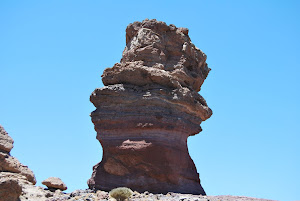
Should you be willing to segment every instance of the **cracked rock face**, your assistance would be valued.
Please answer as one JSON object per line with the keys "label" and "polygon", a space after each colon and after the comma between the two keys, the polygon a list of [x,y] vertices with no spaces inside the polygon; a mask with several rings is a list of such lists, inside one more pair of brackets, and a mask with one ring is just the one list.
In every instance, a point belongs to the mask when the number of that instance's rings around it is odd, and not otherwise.
{"label": "cracked rock face", "polygon": [[201,130],[200,124],[212,115],[212,111],[207,105],[205,99],[198,93],[210,70],[206,62],[206,55],[192,43],[188,35],[188,29],[175,27],[156,20],[145,20],[141,22],[135,22],[126,28],[126,46],[120,63],[116,63],[112,68],[106,68],[101,78],[106,87],[95,89],[90,98],[96,109],[91,115],[97,133],[97,137],[103,148],[103,158],[101,162],[94,166],[92,176],[88,182],[89,188],[109,191],[115,187],[125,186],[140,192],[149,191],[153,193],[162,193],[173,192],[199,194],[206,195],[200,183],[199,175],[192,160],[189,155],[187,147],[187,138],[200,132]]}

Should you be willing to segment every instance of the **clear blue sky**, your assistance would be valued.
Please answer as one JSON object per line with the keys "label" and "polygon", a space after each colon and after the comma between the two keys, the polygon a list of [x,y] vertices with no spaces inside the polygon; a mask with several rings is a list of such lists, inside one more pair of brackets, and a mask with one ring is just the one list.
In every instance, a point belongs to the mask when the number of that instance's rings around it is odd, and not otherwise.
{"label": "clear blue sky", "polygon": [[81,188],[87,188],[86,182],[92,174],[92,166],[101,160],[102,150],[95,133],[89,114],[95,109],[89,101],[89,96],[94,89],[103,86],[100,77],[105,67],[111,67],[120,60],[125,44],[125,29],[129,23],[147,18],[154,18],[176,26],[189,28],[192,42],[208,55],[207,61],[212,70],[204,84],[200,93],[204,96],[214,113],[212,117],[202,124],[203,132],[188,139],[189,150],[200,174],[203,186],[209,195],[240,195],[281,200],[293,200],[300,199],[300,139],[299,135],[300,71],[299,59],[300,55],[300,1],[252,0],[218,1],[214,0],[176,1],[82,1],[72,0],[34,1],[0,0],[0,122],[15,140],[15,147],[11,153],[34,171],[39,185],[41,181],[51,176],[61,177],[71,191]]}

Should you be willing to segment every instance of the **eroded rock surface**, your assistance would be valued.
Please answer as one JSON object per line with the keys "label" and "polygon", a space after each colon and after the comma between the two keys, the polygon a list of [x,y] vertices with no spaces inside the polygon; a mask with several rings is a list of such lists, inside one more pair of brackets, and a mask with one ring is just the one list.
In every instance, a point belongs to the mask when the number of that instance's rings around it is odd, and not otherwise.
{"label": "eroded rock surface", "polygon": [[20,163],[17,158],[10,156],[10,152],[13,147],[14,140],[11,138],[2,126],[0,124],[0,201],[14,201],[19,200],[19,197],[23,191],[24,184],[32,186],[36,184],[36,180],[34,175],[32,171],[26,166]]}
{"label": "eroded rock surface", "polygon": [[103,158],[101,162],[94,166],[92,176],[88,182],[90,189],[99,189],[108,191],[116,187],[125,186],[140,192],[149,191],[153,193],[179,192],[206,195],[200,183],[199,175],[192,160],[189,155],[187,147],[187,138],[200,132],[201,130],[200,124],[211,116],[212,112],[201,95],[197,93],[201,87],[210,70],[206,62],[206,55],[192,43],[188,35],[188,29],[166,24],[155,20],[145,20],[141,22],[135,22],[126,28],[126,46],[120,63],[116,63],[112,68],[106,68],[101,78],[105,87],[96,89],[92,94],[90,99],[97,109],[92,112],[91,116],[97,132],[97,137],[103,148]]}
{"label": "eroded rock surface", "polygon": [[0,201],[17,201],[22,192],[22,188],[17,177],[13,175],[13,176],[0,172]]}
{"label": "eroded rock surface", "polygon": [[1,125],[0,126],[0,151],[4,152],[9,153],[13,147],[13,143],[14,143],[13,139],[12,139]]}
{"label": "eroded rock surface", "polygon": [[64,191],[67,187],[58,182],[55,183],[56,179],[53,183],[58,185],[57,191],[53,192],[48,190],[41,187],[35,186],[36,182],[35,176],[31,170],[26,166],[20,163],[16,158],[11,156],[10,152],[13,147],[13,140],[4,129],[0,124],[0,201],[45,201],[53,198],[54,199],[61,200],[68,199],[69,196],[63,193],[58,188],[64,189]]}
{"label": "eroded rock surface", "polygon": [[7,133],[1,125],[0,126],[0,172],[8,172],[17,173],[26,177],[26,179],[32,183],[32,184],[36,184],[36,180],[33,172],[26,166],[22,164],[14,157],[10,156],[10,151],[13,147],[13,141],[12,139]]}

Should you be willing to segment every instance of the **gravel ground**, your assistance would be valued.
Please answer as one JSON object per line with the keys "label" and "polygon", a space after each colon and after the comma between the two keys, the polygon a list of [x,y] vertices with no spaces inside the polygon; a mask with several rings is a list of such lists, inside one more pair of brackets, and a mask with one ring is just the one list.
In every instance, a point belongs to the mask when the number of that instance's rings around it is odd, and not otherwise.
{"label": "gravel ground", "polygon": [[[167,193],[166,195],[162,194],[154,194],[147,192],[142,193],[134,192],[132,196],[127,201],[154,201],[158,200],[173,201],[238,201],[271,201],[271,200],[255,198],[239,196],[224,195],[220,196],[206,196],[186,194],[172,193]],[[71,193],[64,193],[57,189],[54,193],[50,191],[46,194],[48,198],[42,199],[40,196],[39,200],[52,201],[105,201],[109,200],[110,201],[114,201],[114,198],[110,198],[108,192],[103,191],[99,191],[95,192],[89,189],[85,190],[77,190]],[[33,199],[27,198],[26,200],[35,200]],[[47,189],[42,191],[48,191]]]}

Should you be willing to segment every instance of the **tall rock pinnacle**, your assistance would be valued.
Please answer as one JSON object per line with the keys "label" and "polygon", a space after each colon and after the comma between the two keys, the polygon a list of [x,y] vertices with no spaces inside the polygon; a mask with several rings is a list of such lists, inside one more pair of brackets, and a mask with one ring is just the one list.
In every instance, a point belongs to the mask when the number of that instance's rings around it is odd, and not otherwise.
{"label": "tall rock pinnacle", "polygon": [[206,195],[200,183],[199,175],[187,150],[187,138],[200,132],[201,130],[200,124],[211,116],[212,112],[201,95],[197,93],[200,89],[210,70],[206,62],[206,55],[192,43],[188,35],[188,29],[181,28],[158,21],[145,19],[145,21],[129,24],[126,30],[126,46],[120,63],[116,63],[112,68],[105,69],[102,78],[105,87],[96,89],[91,95],[90,100],[97,109],[91,113],[92,121],[97,132],[97,137],[103,148],[103,156],[102,161],[94,166],[92,177],[88,180],[88,184],[91,189],[109,190],[123,185],[139,192],[148,191],[155,193],[162,193],[173,192],[199,194]]}

